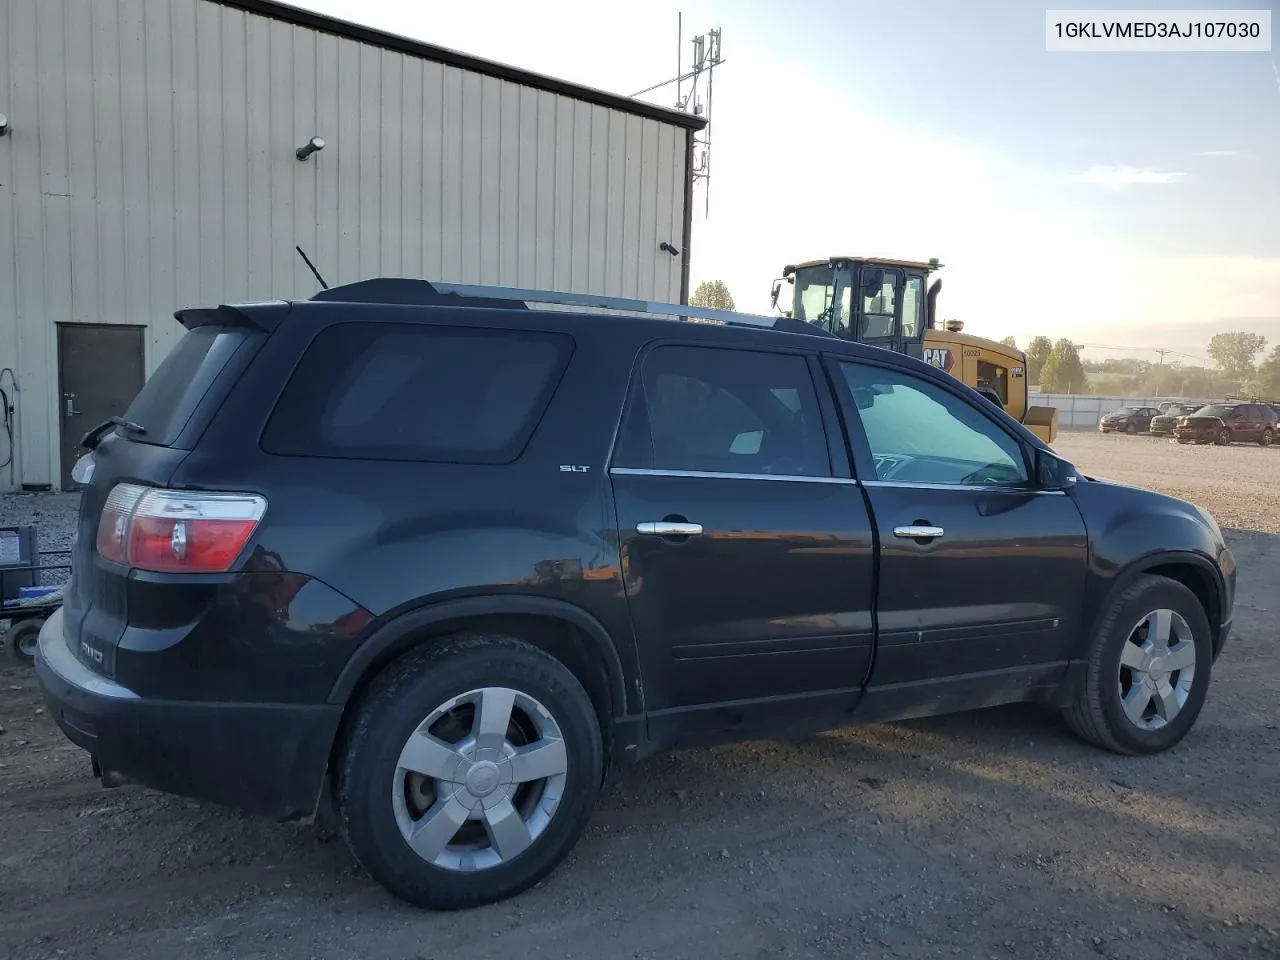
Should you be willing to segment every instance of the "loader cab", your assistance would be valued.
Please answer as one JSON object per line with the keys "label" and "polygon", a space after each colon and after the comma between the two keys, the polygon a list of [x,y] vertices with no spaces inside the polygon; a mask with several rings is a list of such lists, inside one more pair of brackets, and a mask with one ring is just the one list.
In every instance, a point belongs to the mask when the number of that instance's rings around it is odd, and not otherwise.
{"label": "loader cab", "polygon": [[905,353],[923,359],[925,333],[933,324],[934,303],[942,281],[938,280],[926,291],[928,273],[941,267],[937,260],[922,262],[861,258],[835,258],[787,266],[773,287],[773,306],[787,315],[821,327],[844,338]]}

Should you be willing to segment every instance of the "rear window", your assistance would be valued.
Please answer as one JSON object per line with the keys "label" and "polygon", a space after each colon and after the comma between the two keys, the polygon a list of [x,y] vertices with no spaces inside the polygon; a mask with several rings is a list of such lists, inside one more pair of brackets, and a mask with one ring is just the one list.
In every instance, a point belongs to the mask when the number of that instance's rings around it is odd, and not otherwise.
{"label": "rear window", "polygon": [[187,331],[144,384],[123,416],[145,428],[145,434],[128,433],[132,440],[167,446],[174,443],[212,383],[236,351],[253,334],[247,330],[216,325],[204,325]]}
{"label": "rear window", "polygon": [[519,457],[549,402],[572,352],[573,340],[565,334],[413,324],[409,323],[338,323],[319,334],[306,351],[280,397],[262,436],[262,448],[268,453],[287,456],[481,463],[507,463]]}

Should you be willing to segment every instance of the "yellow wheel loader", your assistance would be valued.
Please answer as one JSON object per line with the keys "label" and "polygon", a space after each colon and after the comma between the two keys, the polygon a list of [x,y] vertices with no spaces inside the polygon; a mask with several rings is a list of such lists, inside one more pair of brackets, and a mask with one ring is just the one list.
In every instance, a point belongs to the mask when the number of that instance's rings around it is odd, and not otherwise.
{"label": "yellow wheel loader", "polygon": [[[785,315],[818,325],[840,336],[909,355],[939,367],[987,397],[1050,444],[1057,437],[1058,419],[1056,407],[1029,406],[1025,353],[1004,344],[962,332],[963,324],[955,319],[939,325],[936,318],[936,299],[941,287],[940,277],[925,289],[930,274],[942,267],[937,258],[924,262],[872,258],[840,257],[786,266],[772,287],[773,306]],[[789,297],[784,294],[784,285],[790,285]]]}

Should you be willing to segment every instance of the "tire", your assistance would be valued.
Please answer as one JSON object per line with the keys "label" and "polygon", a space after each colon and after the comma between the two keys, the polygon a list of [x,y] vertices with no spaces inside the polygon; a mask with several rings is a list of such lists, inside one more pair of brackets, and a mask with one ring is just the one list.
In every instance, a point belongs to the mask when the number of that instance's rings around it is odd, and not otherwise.
{"label": "tire", "polygon": [[1230,445],[1232,442],[1232,434],[1230,428],[1224,427],[1217,435],[1214,441],[1215,444],[1220,445]]}
{"label": "tire", "polygon": [[1130,435],[1134,435],[1138,432],[1135,424],[1129,423],[1125,429],[1126,434]]}
{"label": "tire", "polygon": [[1274,439],[1273,431],[1269,428],[1265,428],[1262,432],[1259,438],[1259,445],[1263,447],[1269,447],[1272,443]]}
{"label": "tire", "polygon": [[[1212,661],[1212,638],[1207,616],[1198,599],[1185,585],[1163,577],[1143,574],[1112,601],[1089,648],[1084,681],[1063,713],[1068,726],[1082,739],[1106,750],[1125,755],[1148,755],[1164,751],[1181,741],[1193,726],[1201,710],[1209,684]],[[1164,621],[1172,626],[1167,636],[1177,640],[1157,662],[1137,644],[1151,628],[1144,625],[1158,610],[1170,614]],[[1121,662],[1122,654],[1131,664],[1144,659],[1147,668],[1139,672]],[[1189,668],[1172,669],[1169,664],[1185,664],[1189,655],[1194,654]],[[1138,676],[1154,679],[1155,687],[1143,687]],[[1139,716],[1135,722],[1126,712],[1126,701]]]}
{"label": "tire", "polygon": [[43,619],[34,619],[20,622],[11,627],[6,636],[12,657],[21,663],[28,664],[33,663],[35,656],[40,631],[44,623]]}
{"label": "tire", "polygon": [[[416,906],[441,910],[462,909],[506,900],[543,880],[566,857],[587,824],[602,780],[603,740],[595,709],[579,681],[563,664],[529,644],[498,634],[465,634],[413,651],[386,669],[359,701],[341,745],[334,787],[340,829],[351,851],[368,873],[394,895]],[[511,762],[514,739],[527,745],[537,739],[552,776],[516,784],[504,778],[519,775]],[[453,771],[443,778],[449,787],[399,766],[413,743],[424,744],[418,728],[440,714],[430,725],[436,746],[412,759],[431,769]],[[510,719],[498,738],[476,744],[472,726],[485,710],[506,708]],[[431,817],[446,827],[423,856],[410,846],[408,836]],[[472,848],[454,846],[460,838]]]}

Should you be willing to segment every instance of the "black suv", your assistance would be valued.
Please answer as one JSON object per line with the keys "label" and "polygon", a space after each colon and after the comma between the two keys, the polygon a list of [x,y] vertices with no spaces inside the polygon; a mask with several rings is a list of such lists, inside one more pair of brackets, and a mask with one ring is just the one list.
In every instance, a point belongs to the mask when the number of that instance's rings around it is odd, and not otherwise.
{"label": "black suv", "polygon": [[[1236,564],[1211,516],[1182,500],[1082,476],[1019,423],[954,378],[908,356],[847,342],[798,321],[547,294],[370,279],[310,299],[180,311],[186,332],[122,417],[90,433],[75,476],[84,485],[72,584],[40,636],[36,668],[54,718],[110,783],[124,779],[288,819],[332,812],[357,859],[394,894],[425,907],[456,908],[510,897],[548,875],[580,837],[608,766],[685,745],[805,734],[839,726],[1031,701],[1056,709],[1082,738],[1119,754],[1154,754],[1182,740],[1198,716],[1232,616]],[[528,306],[539,299],[604,306],[606,312]]]}
{"label": "black suv", "polygon": [[1151,420],[1148,429],[1149,433],[1154,436],[1172,436],[1173,432],[1178,420],[1182,417],[1192,414],[1201,405],[1184,403],[1161,403],[1160,408],[1160,413]]}

